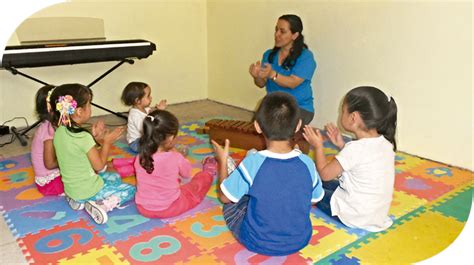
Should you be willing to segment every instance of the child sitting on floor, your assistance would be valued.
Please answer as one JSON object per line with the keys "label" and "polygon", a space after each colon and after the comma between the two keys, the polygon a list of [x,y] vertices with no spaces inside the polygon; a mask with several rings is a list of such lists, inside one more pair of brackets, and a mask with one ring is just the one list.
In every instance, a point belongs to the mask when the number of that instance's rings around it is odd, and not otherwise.
{"label": "child sitting on floor", "polygon": [[59,126],[54,135],[54,145],[61,173],[67,200],[72,209],[77,210],[85,209],[97,224],[107,223],[107,212],[133,199],[136,190],[134,186],[122,183],[119,175],[115,173],[105,172],[108,153],[112,145],[122,134],[123,128],[119,127],[110,132],[95,132],[96,135],[103,135],[101,149],[97,147],[93,135],[80,126],[91,118],[92,91],[88,87],[78,84],[66,84],[57,87],[53,92],[50,99],[51,105],[55,107],[53,122]]}
{"label": "child sitting on floor", "polygon": [[39,192],[44,195],[61,195],[64,193],[64,189],[53,144],[53,138],[55,130],[50,121],[51,117],[51,108],[47,101],[51,92],[55,87],[51,85],[45,85],[36,92],[36,112],[38,117],[41,122],[34,134],[31,146],[31,159],[35,176],[35,182]]}
{"label": "child sitting on floor", "polygon": [[327,135],[331,142],[341,150],[334,160],[327,162],[323,152],[323,138],[320,132],[307,126],[304,129],[304,138],[315,147],[315,162],[322,179],[325,195],[323,199],[317,206],[330,216],[337,216],[342,223],[350,227],[363,229],[373,232],[383,231],[392,225],[392,221],[388,215],[394,188],[395,166],[395,153],[396,147],[395,134],[397,119],[397,107],[393,98],[375,87],[357,87],[348,92],[344,98],[340,120],[342,127],[356,136],[356,140],[345,143],[338,129],[332,124],[326,125]]}
{"label": "child sitting on floor", "polygon": [[143,134],[139,140],[139,154],[135,162],[135,167],[137,182],[137,191],[135,199],[138,211],[144,216],[150,218],[167,218],[179,215],[195,207],[203,200],[213,181],[213,177],[216,173],[216,161],[213,159],[204,159],[203,171],[198,173],[186,184],[180,186],[180,177],[185,178],[190,178],[192,167],[190,162],[180,153],[175,150],[176,137],[178,133],[179,125],[177,118],[169,112],[164,110],[155,110],[147,115],[143,122]]}
{"label": "child sitting on floor", "polygon": [[298,106],[295,99],[289,94],[281,92],[274,92],[265,96],[255,114],[254,125],[258,133],[263,133],[268,149],[248,154],[234,171],[228,176],[228,158],[229,141],[226,139],[224,148],[212,140],[219,165],[219,198],[224,203],[223,212],[227,225],[236,239],[251,251],[268,256],[280,256],[292,254],[305,247],[311,238],[312,234],[312,226],[310,218],[310,212],[312,204],[318,202],[324,195],[321,181],[313,161],[299,150],[293,148],[292,141],[294,134],[301,128],[301,120]]}
{"label": "child sitting on floor", "polygon": [[[142,134],[142,127],[143,121],[147,114],[152,110],[150,107],[152,101],[151,90],[150,86],[145,83],[141,82],[130,82],[124,89],[122,93],[121,99],[124,104],[131,107],[129,111],[128,117],[127,130],[127,141],[130,147],[134,152],[138,152],[138,141]],[[166,107],[166,100],[161,100],[155,107],[157,109],[164,110]]]}

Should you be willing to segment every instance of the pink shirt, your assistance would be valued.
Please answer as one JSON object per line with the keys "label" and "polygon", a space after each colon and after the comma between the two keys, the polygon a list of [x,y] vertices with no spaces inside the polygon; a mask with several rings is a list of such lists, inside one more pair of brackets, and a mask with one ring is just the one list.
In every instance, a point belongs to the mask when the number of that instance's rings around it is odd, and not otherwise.
{"label": "pink shirt", "polygon": [[137,191],[135,197],[135,202],[147,210],[156,211],[166,210],[181,194],[179,177],[190,178],[192,168],[191,164],[181,153],[173,151],[169,151],[167,152],[156,152],[153,156],[154,171],[149,175],[140,164],[140,158],[138,155],[134,165],[136,173],[137,185]]}
{"label": "pink shirt", "polygon": [[43,121],[38,128],[35,133],[32,141],[31,148],[31,158],[34,171],[35,175],[35,181],[38,185],[43,186],[48,183],[55,178],[60,175],[59,169],[58,168],[50,170],[45,167],[44,160],[44,141],[48,140],[52,140],[54,135],[54,129],[49,121]]}

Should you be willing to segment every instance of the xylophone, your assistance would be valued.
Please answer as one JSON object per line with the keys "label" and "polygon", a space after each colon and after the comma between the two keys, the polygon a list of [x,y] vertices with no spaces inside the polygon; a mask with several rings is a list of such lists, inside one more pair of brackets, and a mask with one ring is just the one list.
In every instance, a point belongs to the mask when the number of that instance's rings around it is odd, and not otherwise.
{"label": "xylophone", "polygon": [[[254,148],[258,150],[262,150],[266,148],[266,144],[263,135],[257,133],[253,122],[249,121],[233,120],[212,119],[206,122],[204,127],[200,132],[209,134],[209,138],[222,145],[225,143],[225,139],[229,139],[231,147],[239,148],[248,150]],[[309,143],[304,138],[302,134],[302,130],[301,130],[295,134],[293,142],[298,145],[301,151],[306,154],[309,152]]]}

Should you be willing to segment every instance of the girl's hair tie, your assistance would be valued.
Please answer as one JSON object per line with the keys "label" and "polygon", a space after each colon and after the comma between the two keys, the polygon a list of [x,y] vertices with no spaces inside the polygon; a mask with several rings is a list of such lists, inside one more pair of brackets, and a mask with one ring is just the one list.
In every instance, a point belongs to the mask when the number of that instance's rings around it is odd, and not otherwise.
{"label": "girl's hair tie", "polygon": [[49,90],[46,98],[46,104],[48,112],[51,112],[52,111],[52,107],[50,103],[50,99],[52,94],[56,87],[53,87],[53,88]]}
{"label": "girl's hair tie", "polygon": [[155,118],[153,116],[149,115],[147,115],[146,118],[151,118],[149,119],[153,122]]}
{"label": "girl's hair tie", "polygon": [[60,126],[60,124],[72,126],[70,118],[70,115],[74,114],[77,107],[77,103],[73,98],[73,97],[69,95],[64,95],[66,96],[60,96],[57,101],[56,104],[56,110],[60,112],[60,117],[58,122],[58,126]]}

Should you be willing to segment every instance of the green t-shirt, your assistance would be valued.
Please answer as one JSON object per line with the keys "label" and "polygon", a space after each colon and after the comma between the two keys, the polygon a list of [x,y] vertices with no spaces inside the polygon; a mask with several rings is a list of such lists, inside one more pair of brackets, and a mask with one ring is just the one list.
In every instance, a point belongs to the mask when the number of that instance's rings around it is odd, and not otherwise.
{"label": "green t-shirt", "polygon": [[73,133],[67,130],[66,126],[60,126],[55,132],[53,141],[59,166],[60,169],[65,192],[69,197],[75,200],[83,200],[92,197],[100,191],[104,184],[102,178],[96,174],[88,158],[87,154],[96,144],[91,134],[87,132]]}

